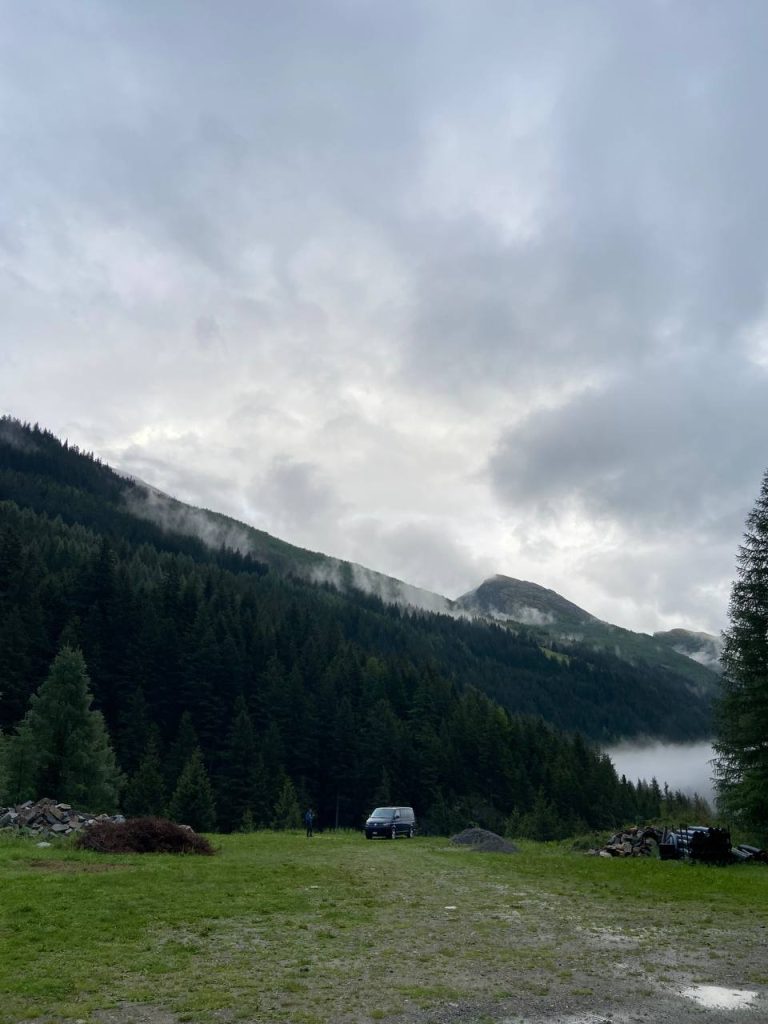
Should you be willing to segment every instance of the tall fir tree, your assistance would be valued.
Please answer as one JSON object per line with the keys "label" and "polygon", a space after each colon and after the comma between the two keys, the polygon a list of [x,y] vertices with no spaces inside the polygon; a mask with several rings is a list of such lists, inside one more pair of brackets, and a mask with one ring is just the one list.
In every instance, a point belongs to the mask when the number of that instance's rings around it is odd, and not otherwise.
{"label": "tall fir tree", "polygon": [[56,657],[46,679],[31,699],[29,709],[11,742],[8,761],[11,773],[10,787],[15,790],[17,800],[50,796],[91,811],[113,811],[117,808],[119,792],[122,781],[102,715],[91,707],[92,700],[86,664],[81,651],[66,647]]}
{"label": "tall fir tree", "polygon": [[768,471],[766,471],[758,498],[747,519],[744,540],[737,557],[737,576],[732,588],[729,612],[730,626],[725,632],[722,656],[723,674],[723,694],[717,713],[715,774],[721,807],[739,825],[763,839],[768,839]]}

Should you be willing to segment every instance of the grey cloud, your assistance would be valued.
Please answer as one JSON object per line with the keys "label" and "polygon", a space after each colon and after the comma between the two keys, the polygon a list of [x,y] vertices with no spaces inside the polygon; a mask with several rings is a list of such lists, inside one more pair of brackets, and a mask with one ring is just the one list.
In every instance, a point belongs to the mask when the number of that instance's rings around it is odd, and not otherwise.
{"label": "grey cloud", "polygon": [[385,571],[428,590],[453,598],[476,586],[496,569],[496,562],[493,555],[477,556],[472,554],[461,541],[452,536],[449,526],[436,522],[405,522],[392,526],[373,517],[348,524],[347,530],[349,557],[375,568],[389,567]]}
{"label": "grey cloud", "polygon": [[331,537],[336,534],[338,523],[344,508],[331,483],[324,475],[320,467],[309,462],[300,462],[285,456],[276,456],[266,471],[254,481],[249,490],[249,498],[259,520],[269,522],[271,531],[296,544],[313,535],[313,530],[327,530]]}
{"label": "grey cloud", "polygon": [[576,499],[591,516],[615,519],[648,535],[660,530],[694,528],[708,538],[734,535],[755,492],[768,453],[768,377],[762,369],[721,358],[708,364],[692,359],[661,361],[638,375],[625,374],[598,390],[584,392],[563,407],[537,413],[502,436],[488,466],[495,491],[508,506],[554,509]]}
{"label": "grey cloud", "polygon": [[717,635],[724,626],[724,611],[727,606],[735,565],[736,546],[741,534],[742,522],[733,524],[733,535],[726,535],[718,542],[700,535],[695,529],[674,531],[662,537],[657,544],[650,544],[639,531],[626,530],[621,536],[621,540],[608,551],[588,551],[575,560],[571,570],[580,580],[593,587],[597,597],[591,601],[590,610],[604,620],[621,623],[634,617],[640,628],[648,631],[675,626],[706,630]]}
{"label": "grey cloud", "polygon": [[[117,224],[130,223],[155,244],[172,246],[185,258],[198,259],[216,275],[240,277],[240,257],[255,239],[264,239],[284,254],[295,248],[330,201],[367,206],[404,174],[407,155],[417,140],[414,122],[403,113],[419,66],[414,51],[422,18],[389,13],[371,33],[369,18],[342,2],[323,9],[287,4],[259,5],[235,2],[225,16],[204,4],[162,4],[149,19],[133,8],[93,9],[75,2],[66,15],[53,19],[43,5],[26,5],[2,54],[19,87],[8,104],[7,193],[29,216],[38,213],[62,227],[61,200]],[[397,64],[391,52],[409,39]]]}
{"label": "grey cloud", "polygon": [[[451,594],[535,549],[552,574],[562,553],[534,534],[538,515],[560,522],[567,507],[633,534],[662,595],[655,598],[629,561],[596,552],[581,567],[609,601],[632,589],[639,603],[714,618],[728,547],[736,544],[765,460],[765,370],[749,362],[744,339],[765,317],[768,252],[768,146],[763,133],[768,9],[762,0],[631,4],[484,0],[474,5],[421,0],[409,5],[232,1],[223,12],[204,2],[98,6],[77,0],[57,8],[33,0],[9,4],[0,45],[3,191],[0,200],[0,401],[17,414],[69,432],[178,496],[239,515],[299,543],[328,550]],[[684,563],[695,550],[695,533],[718,557],[696,560],[686,597]],[[451,427],[469,419],[479,428],[456,439]],[[495,523],[508,513],[517,530]]]}
{"label": "grey cloud", "polygon": [[[554,98],[530,135],[517,136],[515,119],[498,104],[481,132],[476,127],[487,111],[452,109],[446,115],[457,138],[457,175],[477,144],[483,147],[483,173],[467,181],[466,200],[415,236],[421,244],[417,309],[406,370],[427,387],[440,387],[468,396],[500,385],[517,392],[543,379],[556,380],[579,374],[601,375],[640,364],[671,348],[698,352],[703,359],[724,348],[734,351],[738,332],[761,313],[765,299],[764,269],[768,255],[768,196],[762,186],[768,171],[768,145],[758,127],[767,78],[759,42],[768,27],[765,5],[745,3],[731,8],[686,5],[646,5],[640,17],[624,4],[579,6],[575,22],[592,25],[591,35],[553,35],[533,84],[549,79]],[[511,236],[503,230],[503,207],[477,215],[477,191],[505,169],[514,189],[517,167],[544,136],[551,147],[536,186],[543,197],[528,229]],[[532,81],[510,79],[507,109],[523,105]],[[552,22],[550,9],[539,17]]]}
{"label": "grey cloud", "polygon": [[163,456],[153,454],[143,446],[133,445],[114,453],[110,461],[119,471],[158,490],[162,499],[163,493],[214,511],[231,512],[237,507],[237,489],[235,483],[222,471],[194,467],[207,461],[203,457],[203,447],[195,437],[176,439],[170,453]]}

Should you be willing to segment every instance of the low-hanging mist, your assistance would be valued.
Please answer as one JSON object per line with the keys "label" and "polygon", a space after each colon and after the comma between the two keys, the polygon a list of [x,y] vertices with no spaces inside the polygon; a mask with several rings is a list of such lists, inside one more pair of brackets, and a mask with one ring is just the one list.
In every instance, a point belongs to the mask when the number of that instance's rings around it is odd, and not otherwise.
{"label": "low-hanging mist", "polygon": [[624,773],[629,781],[656,779],[662,787],[666,782],[672,790],[680,790],[687,794],[698,794],[714,806],[715,794],[712,779],[712,761],[714,753],[710,740],[691,744],[668,744],[664,743],[636,744],[621,744],[606,750],[620,775]]}

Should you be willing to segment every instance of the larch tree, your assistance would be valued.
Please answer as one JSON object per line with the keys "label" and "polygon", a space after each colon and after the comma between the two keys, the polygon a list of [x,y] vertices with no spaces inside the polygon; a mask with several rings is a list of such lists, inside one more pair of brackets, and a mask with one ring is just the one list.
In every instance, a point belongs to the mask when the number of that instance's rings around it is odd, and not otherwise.
{"label": "larch tree", "polygon": [[729,612],[730,626],[725,632],[722,656],[723,674],[723,695],[717,710],[717,724],[715,774],[720,806],[738,825],[757,836],[768,838],[768,470],[764,476],[759,496],[747,519],[744,540],[737,557],[737,576],[732,588]]}

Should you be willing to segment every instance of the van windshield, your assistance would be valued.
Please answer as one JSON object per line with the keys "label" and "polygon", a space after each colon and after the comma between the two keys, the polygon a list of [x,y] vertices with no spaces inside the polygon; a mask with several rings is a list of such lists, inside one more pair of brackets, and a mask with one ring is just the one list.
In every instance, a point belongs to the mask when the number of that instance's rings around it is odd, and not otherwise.
{"label": "van windshield", "polygon": [[379,817],[389,818],[393,816],[395,808],[391,807],[380,807],[371,812],[370,818]]}

